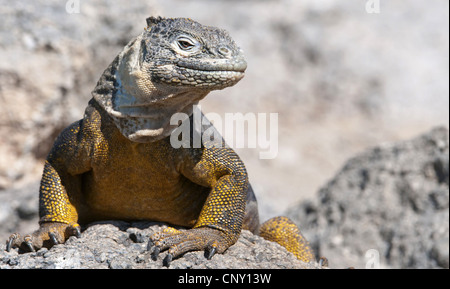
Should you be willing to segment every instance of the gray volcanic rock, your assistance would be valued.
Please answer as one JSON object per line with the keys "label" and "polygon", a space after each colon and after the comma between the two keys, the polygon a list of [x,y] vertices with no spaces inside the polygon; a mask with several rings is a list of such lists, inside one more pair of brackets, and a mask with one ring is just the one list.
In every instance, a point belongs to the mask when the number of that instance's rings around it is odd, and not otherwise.
{"label": "gray volcanic rock", "polygon": [[339,173],[319,191],[317,200],[303,203],[291,209],[288,215],[298,223],[320,254],[329,258],[331,266],[339,267],[354,266],[358,268],[373,267],[378,257],[380,267],[407,268],[449,268],[449,136],[448,129],[442,127],[435,129],[412,140],[379,146],[349,160]]}
{"label": "gray volcanic rock", "polygon": [[[130,223],[119,221],[106,221],[92,224],[84,231],[79,239],[72,237],[64,244],[57,245],[49,250],[44,248],[34,253],[19,254],[18,249],[13,249],[9,252],[5,252],[5,245],[0,243],[0,269],[13,268],[27,269],[32,268],[68,268],[72,269],[87,268],[119,269],[148,268],[152,269],[163,268],[162,262],[167,252],[161,253],[157,260],[153,261],[147,248],[149,236],[164,227],[160,224],[148,222],[138,222]],[[190,252],[172,261],[169,268],[182,269],[224,269],[228,268],[241,269],[282,269],[286,268],[295,269],[304,268],[311,269],[321,267],[315,263],[305,263],[298,260],[284,248],[274,242],[270,242],[247,231],[243,231],[237,243],[229,248],[224,254],[217,254],[210,260],[205,259],[203,252]]]}

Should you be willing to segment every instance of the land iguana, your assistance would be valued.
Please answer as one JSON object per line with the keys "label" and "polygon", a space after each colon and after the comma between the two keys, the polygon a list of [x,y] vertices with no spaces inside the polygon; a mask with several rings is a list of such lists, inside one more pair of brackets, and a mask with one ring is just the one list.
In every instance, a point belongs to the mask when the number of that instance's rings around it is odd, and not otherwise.
{"label": "land iguana", "polygon": [[174,113],[192,114],[193,107],[211,91],[232,86],[243,78],[247,65],[242,52],[226,31],[202,25],[190,19],[150,17],[143,32],[127,44],[102,75],[93,92],[83,118],[67,127],[57,138],[45,162],[39,196],[40,229],[29,235],[12,234],[7,241],[7,251],[16,246],[25,251],[33,251],[65,242],[70,236],[81,236],[80,225],[99,220],[152,220],[189,228],[182,230],[169,227],[151,236],[148,245],[154,260],[161,251],[169,249],[163,263],[168,266],[172,259],[189,251],[204,250],[207,258],[224,251],[236,242],[243,228],[281,244],[300,259],[307,262],[315,260],[313,252],[295,224],[285,217],[276,217],[260,225],[256,200],[243,162],[231,148],[210,145],[207,141],[197,148],[173,148],[169,137],[179,124],[171,124],[170,119]]}

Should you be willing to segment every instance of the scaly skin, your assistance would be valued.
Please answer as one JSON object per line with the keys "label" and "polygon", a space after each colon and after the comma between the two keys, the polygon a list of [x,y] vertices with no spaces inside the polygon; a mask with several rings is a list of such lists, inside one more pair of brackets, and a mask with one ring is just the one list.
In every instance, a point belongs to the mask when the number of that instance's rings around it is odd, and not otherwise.
{"label": "scaly skin", "polygon": [[[164,263],[168,265],[173,258],[193,250],[207,250],[209,259],[216,253],[222,253],[236,242],[243,228],[258,234],[260,226],[256,202],[244,164],[233,150],[225,146],[219,148],[208,142],[197,148],[185,148],[174,148],[170,142],[170,135],[177,126],[169,123],[171,115],[178,112],[192,114],[191,107],[211,91],[234,85],[243,77],[246,64],[241,51],[224,30],[202,25],[189,19],[165,19],[147,18],[148,27],[142,34],[128,44],[103,74],[86,109],[84,118],[65,129],[56,140],[46,160],[40,188],[40,228],[30,235],[13,234],[7,242],[7,250],[17,246],[25,250],[34,250],[63,242],[73,235],[80,236],[80,224],[106,219],[159,221],[191,229],[180,231],[170,227],[152,236],[149,245],[155,260],[161,251],[169,249]],[[311,249],[296,226],[285,218],[274,218],[261,226],[261,236],[279,242],[300,259],[308,262],[314,260]],[[193,128],[193,117],[188,120]],[[191,135],[198,133],[191,129]]]}

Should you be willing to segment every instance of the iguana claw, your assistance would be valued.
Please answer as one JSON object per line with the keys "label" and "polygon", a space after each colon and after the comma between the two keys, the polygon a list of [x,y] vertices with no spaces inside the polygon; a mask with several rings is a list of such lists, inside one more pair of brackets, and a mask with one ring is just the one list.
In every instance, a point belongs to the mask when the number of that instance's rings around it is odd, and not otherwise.
{"label": "iguana claw", "polygon": [[320,257],[319,261],[319,265],[322,267],[327,267],[329,266],[328,259],[325,257]]}
{"label": "iguana claw", "polygon": [[151,254],[152,260],[156,261],[158,256],[160,252],[161,251],[159,247],[154,247],[154,248]]}
{"label": "iguana claw", "polygon": [[24,243],[30,252],[34,252],[36,251],[33,245],[33,237],[30,235],[28,235],[24,237]]}
{"label": "iguana claw", "polygon": [[76,237],[77,238],[81,238],[81,230],[79,225],[77,223],[76,225],[72,225],[71,228],[71,235]]}
{"label": "iguana claw", "polygon": [[205,257],[209,260],[214,256],[217,251],[218,250],[214,247],[210,246],[208,249],[208,250],[205,251]]}
{"label": "iguana claw", "polygon": [[171,262],[173,258],[173,255],[169,253],[168,253],[164,259],[163,261],[163,265],[166,267],[169,267]]}
{"label": "iguana claw", "polygon": [[50,240],[52,241],[53,245],[55,245],[59,244],[59,240],[58,242],[56,235],[53,233],[49,233]]}
{"label": "iguana claw", "polygon": [[12,247],[12,246],[14,242],[19,236],[17,233],[15,233],[11,235],[8,240],[6,244],[6,251],[9,252]]}

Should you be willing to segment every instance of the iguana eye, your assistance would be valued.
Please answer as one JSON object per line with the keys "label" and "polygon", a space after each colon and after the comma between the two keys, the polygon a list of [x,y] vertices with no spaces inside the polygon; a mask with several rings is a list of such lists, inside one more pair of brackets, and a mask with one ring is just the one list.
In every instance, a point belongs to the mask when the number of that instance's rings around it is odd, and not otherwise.
{"label": "iguana eye", "polygon": [[187,41],[179,40],[178,43],[180,48],[186,50],[187,50],[192,47],[194,46],[194,45]]}
{"label": "iguana eye", "polygon": [[180,36],[176,41],[178,48],[184,51],[191,51],[195,48],[199,46],[199,43],[196,41],[185,36]]}

